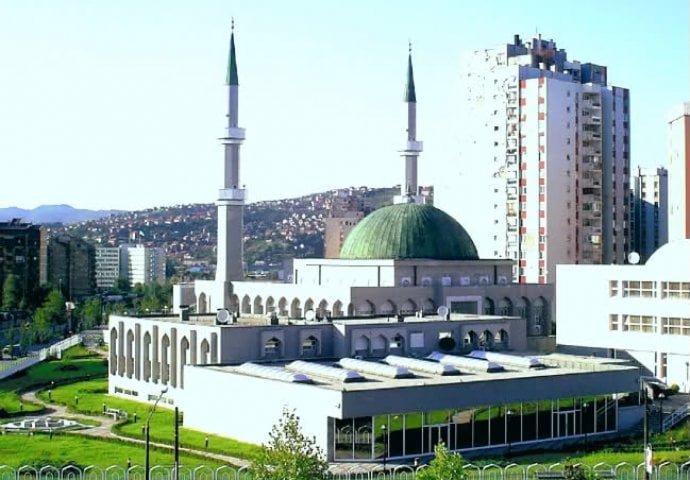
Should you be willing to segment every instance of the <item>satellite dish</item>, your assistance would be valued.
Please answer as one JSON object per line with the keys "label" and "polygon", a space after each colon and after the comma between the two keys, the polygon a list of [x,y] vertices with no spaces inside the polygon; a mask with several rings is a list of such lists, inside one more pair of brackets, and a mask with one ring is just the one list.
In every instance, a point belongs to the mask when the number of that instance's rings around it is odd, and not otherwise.
{"label": "satellite dish", "polygon": [[628,263],[634,265],[638,264],[640,260],[640,256],[638,252],[629,252],[627,259],[628,259]]}
{"label": "satellite dish", "polygon": [[312,310],[307,310],[304,316],[307,321],[312,321],[314,320],[316,316],[314,311]]}
{"label": "satellite dish", "polygon": [[440,316],[445,318],[448,315],[449,311],[448,307],[444,305],[442,305],[437,308],[437,314]]}
{"label": "satellite dish", "polygon": [[216,316],[217,322],[221,324],[225,324],[229,322],[232,318],[232,316],[228,309],[219,309],[217,312]]}

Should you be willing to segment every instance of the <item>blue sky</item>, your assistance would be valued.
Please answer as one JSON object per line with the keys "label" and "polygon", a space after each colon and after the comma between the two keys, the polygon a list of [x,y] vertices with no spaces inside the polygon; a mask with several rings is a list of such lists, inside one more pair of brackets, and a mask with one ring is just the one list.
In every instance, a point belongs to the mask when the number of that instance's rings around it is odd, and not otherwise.
{"label": "blue sky", "polygon": [[665,116],[672,105],[688,100],[688,1],[682,0],[643,1],[639,0],[521,1],[288,1],[135,1],[7,0],[0,2],[0,57],[4,68],[0,80],[0,153],[1,171],[0,206],[34,207],[41,204],[65,203],[84,208],[138,208],[196,202],[213,202],[221,185],[222,149],[217,139],[224,129],[226,96],[224,85],[230,18],[235,16],[240,86],[240,125],[248,129],[240,171],[251,201],[291,196],[351,185],[389,186],[401,181],[402,164],[397,153],[403,142],[402,100],[408,39],[412,39],[419,114],[419,136],[426,144],[420,163],[420,183],[428,183],[439,173],[433,166],[459,157],[458,127],[462,120],[458,83],[461,52],[491,47],[510,41],[516,32],[527,38],[537,31],[567,50],[570,58],[608,65],[610,84],[631,88],[632,109],[632,163],[650,166],[664,163],[666,150]]}

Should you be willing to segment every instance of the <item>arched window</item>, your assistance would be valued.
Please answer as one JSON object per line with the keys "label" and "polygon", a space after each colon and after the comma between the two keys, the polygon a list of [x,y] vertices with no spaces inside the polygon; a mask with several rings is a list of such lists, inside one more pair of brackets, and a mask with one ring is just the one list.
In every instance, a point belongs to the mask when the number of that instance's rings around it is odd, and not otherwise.
{"label": "arched window", "polygon": [[406,301],[402,303],[400,310],[401,315],[402,314],[413,314],[417,312],[417,306],[415,302],[411,299],[407,299]]}
{"label": "arched window", "polygon": [[390,346],[389,353],[395,355],[403,355],[405,351],[405,338],[400,334],[396,334],[390,342]]}
{"label": "arched window", "polygon": [[110,345],[109,343],[110,351],[110,374],[115,375],[118,370],[117,353],[118,337],[118,333],[116,328],[112,328],[110,334]]}
{"label": "arched window", "polygon": [[295,318],[301,318],[302,315],[302,311],[300,307],[301,303],[299,299],[295,298],[292,302],[291,304],[290,313],[290,317]]}
{"label": "arched window", "polygon": [[179,363],[180,367],[179,372],[179,382],[180,388],[184,388],[184,366],[189,363],[188,356],[190,345],[188,340],[186,336],[183,336],[180,342],[180,358]]}
{"label": "arched window", "polygon": [[521,297],[518,302],[515,314],[526,320],[530,319],[530,303],[528,299],[524,297]]}
{"label": "arched window", "polygon": [[152,370],[151,359],[151,341],[152,343],[150,332],[145,332],[143,340],[143,379],[147,382],[151,381]]}
{"label": "arched window", "polygon": [[267,340],[264,346],[264,356],[268,358],[276,358],[282,356],[282,344],[280,340],[274,337],[270,338],[272,339]]}
{"label": "arched window", "polygon": [[512,316],[513,312],[513,307],[512,303],[509,298],[503,297],[499,302],[498,306],[497,315],[504,316]]}
{"label": "arched window", "polygon": [[205,339],[201,342],[200,347],[200,359],[199,364],[204,365],[208,364],[209,362],[209,355],[210,347],[209,343],[207,339]]}
{"label": "arched window", "polygon": [[131,329],[127,331],[126,342],[126,354],[125,358],[126,364],[126,375],[128,378],[132,378],[134,371],[134,354],[133,350],[134,340],[134,334]]}
{"label": "arched window", "polygon": [[266,313],[268,314],[274,312],[275,312],[275,301],[273,297],[269,295],[266,300]]}
{"label": "arched window", "polygon": [[493,347],[493,343],[494,337],[493,333],[489,330],[485,330],[479,337],[479,344],[482,349],[487,350],[491,350]]}
{"label": "arched window", "polygon": [[199,294],[197,302],[197,311],[200,313],[207,313],[207,307],[206,294],[202,292],[202,293]]}
{"label": "arched window", "polygon": [[337,301],[333,303],[332,314],[333,317],[342,317],[343,315],[343,305],[341,301],[337,299]]}
{"label": "arched window", "polygon": [[484,314],[487,315],[494,315],[495,313],[495,306],[493,300],[490,298],[484,298],[483,306],[484,308]]}
{"label": "arched window", "polygon": [[370,346],[370,341],[368,337],[364,335],[362,335],[356,339],[355,344],[354,352],[355,356],[360,356],[365,357],[369,356]]}
{"label": "arched window", "polygon": [[243,298],[242,303],[242,313],[245,314],[251,314],[251,300],[249,296],[245,295]]}
{"label": "arched window", "polygon": [[379,309],[379,313],[383,315],[390,315],[395,314],[397,310],[395,304],[390,300],[388,300],[383,303]]}
{"label": "arched window", "polygon": [[288,316],[287,304],[287,300],[285,297],[281,297],[278,303],[278,315],[281,316]]}
{"label": "arched window", "polygon": [[464,337],[463,342],[466,350],[472,350],[478,348],[479,344],[479,340],[478,336],[475,331],[470,330]]}
{"label": "arched window", "polygon": [[377,356],[385,356],[388,350],[387,349],[388,343],[387,338],[383,335],[378,335],[373,338],[371,345],[371,351],[372,355]]}
{"label": "arched window", "polygon": [[301,355],[304,356],[309,357],[318,355],[319,351],[319,343],[317,338],[313,336],[306,337],[303,342],[301,348]]}
{"label": "arched window", "polygon": [[494,338],[494,347],[497,349],[502,349],[504,350],[509,348],[509,340],[508,333],[505,329],[500,329],[496,334]]}
{"label": "arched window", "polygon": [[169,381],[170,375],[169,355],[170,353],[170,341],[167,334],[162,337],[161,342],[161,353],[160,366],[161,384],[167,385]]}
{"label": "arched window", "polygon": [[262,298],[261,296],[257,296],[254,300],[253,305],[253,313],[259,315],[263,314],[264,313],[263,309]]}

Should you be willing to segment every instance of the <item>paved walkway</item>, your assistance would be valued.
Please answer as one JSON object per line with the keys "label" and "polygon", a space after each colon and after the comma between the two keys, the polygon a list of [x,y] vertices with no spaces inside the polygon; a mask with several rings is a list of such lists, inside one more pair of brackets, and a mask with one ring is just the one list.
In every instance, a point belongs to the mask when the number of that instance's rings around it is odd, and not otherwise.
{"label": "paved walkway", "polygon": [[[41,400],[36,395],[37,391],[31,391],[23,394],[21,399],[25,402],[29,402],[41,405],[46,409],[36,414],[27,414],[26,418],[63,417],[77,420],[81,419],[93,421],[95,419],[102,423],[98,426],[88,427],[84,429],[71,431],[70,433],[94,437],[118,439],[125,442],[142,445],[144,444],[144,440],[119,435],[111,431],[117,420],[109,416],[99,416],[97,417],[69,412],[65,406],[56,404],[47,404]],[[211,452],[183,447],[179,447],[179,451],[194,454],[203,457],[226,463],[237,467],[248,466],[249,462],[243,459]],[[171,445],[152,442],[149,444],[155,447],[172,451],[174,447]]]}

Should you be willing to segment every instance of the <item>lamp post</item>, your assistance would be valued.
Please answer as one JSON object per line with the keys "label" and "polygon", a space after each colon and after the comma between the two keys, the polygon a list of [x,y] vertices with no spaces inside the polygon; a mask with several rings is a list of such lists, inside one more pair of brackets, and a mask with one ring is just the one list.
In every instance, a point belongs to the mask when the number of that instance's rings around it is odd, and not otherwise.
{"label": "lamp post", "polygon": [[[644,397],[644,401],[643,432],[643,448],[645,463],[647,458],[647,450],[649,446],[648,416],[648,393],[646,384],[642,381],[642,387],[641,391]],[[649,471],[647,465],[645,465],[644,474],[644,480],[649,480]]]}
{"label": "lamp post", "polygon": [[384,474],[386,473],[387,469],[387,463],[386,465],[387,459],[387,427],[385,424],[381,425],[382,436],[383,446],[383,470]]}
{"label": "lamp post", "polygon": [[513,410],[508,408],[505,412],[506,420],[506,438],[508,446],[507,453],[509,456],[511,449],[512,445],[511,430],[511,419],[514,414]]}
{"label": "lamp post", "polygon": [[584,418],[584,415],[589,405],[586,401],[582,404],[581,417],[581,431],[584,435],[584,446],[585,452],[587,449],[587,442],[588,440],[586,427],[587,429],[587,422],[583,422]]}
{"label": "lamp post", "polygon": [[150,411],[146,420],[145,427],[145,473],[144,480],[150,480],[150,458],[149,454],[150,446],[150,421],[153,414],[159,402],[163,396],[169,389],[166,387],[161,390]]}
{"label": "lamp post", "polygon": [[658,396],[659,400],[659,430],[663,435],[664,431],[663,416],[664,416],[663,409],[663,402],[666,397],[665,393],[661,392]]}

